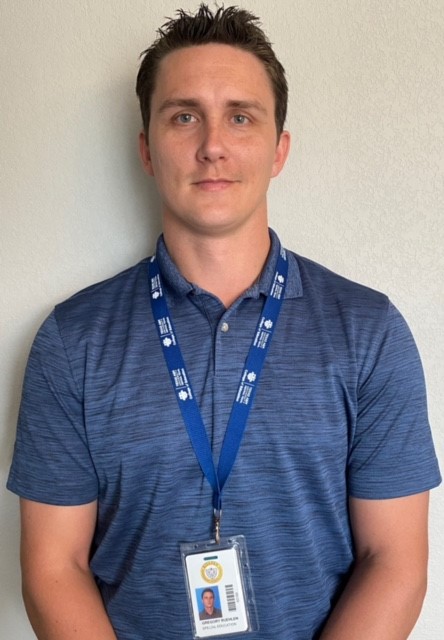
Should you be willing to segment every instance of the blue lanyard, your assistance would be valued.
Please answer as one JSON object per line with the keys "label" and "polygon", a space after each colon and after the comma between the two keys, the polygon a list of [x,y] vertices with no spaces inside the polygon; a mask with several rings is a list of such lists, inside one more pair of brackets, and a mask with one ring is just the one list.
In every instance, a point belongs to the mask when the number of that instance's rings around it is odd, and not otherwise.
{"label": "blue lanyard", "polygon": [[215,512],[216,528],[220,515],[222,490],[234,464],[240,445],[257,388],[261,372],[284,298],[288,269],[287,255],[284,249],[280,248],[275,275],[263,308],[246,360],[227,426],[221,450],[217,471],[214,462],[210,445],[200,411],[186,369],[164,293],[157,260],[154,255],[149,262],[150,296],[152,309],[162,349],[180,410],[197,459],[202,471],[213,490],[213,507]]}

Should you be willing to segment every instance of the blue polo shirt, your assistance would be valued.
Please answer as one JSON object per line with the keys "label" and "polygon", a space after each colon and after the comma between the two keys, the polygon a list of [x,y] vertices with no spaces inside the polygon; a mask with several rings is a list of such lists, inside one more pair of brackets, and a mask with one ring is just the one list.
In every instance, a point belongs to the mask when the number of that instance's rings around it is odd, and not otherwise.
{"label": "blue polo shirt", "polygon": [[[250,635],[251,640],[310,640],[317,636],[347,578],[353,562],[353,547],[347,509],[347,498],[386,499],[422,492],[439,484],[440,477],[427,418],[423,374],[414,341],[403,318],[384,295],[339,276],[311,261],[288,252],[289,272],[285,298],[235,465],[224,489],[222,535],[246,535],[261,630]],[[98,499],[98,523],[92,549],[91,566],[119,640],[183,640],[192,636],[178,543],[207,540],[212,534],[212,492],[199,467],[183,423],[164,360],[151,311],[146,259],[137,265],[111,279],[88,288],[56,307],[39,331],[32,348],[25,377],[16,444],[7,487],[24,498],[56,505],[79,505]],[[280,244],[272,231],[270,253],[260,279],[227,310],[217,298],[184,279],[171,260],[161,237],[156,250],[171,315],[216,461],[243,367],[274,272]]]}

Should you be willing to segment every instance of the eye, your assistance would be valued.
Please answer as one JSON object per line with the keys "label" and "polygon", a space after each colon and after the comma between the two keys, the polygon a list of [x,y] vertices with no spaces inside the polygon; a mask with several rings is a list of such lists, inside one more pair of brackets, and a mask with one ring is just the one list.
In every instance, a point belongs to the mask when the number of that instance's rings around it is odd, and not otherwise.
{"label": "eye", "polygon": [[189,124],[195,121],[195,117],[192,115],[188,113],[184,113],[180,114],[175,118],[178,123],[183,124]]}
{"label": "eye", "polygon": [[249,122],[249,118],[246,116],[242,114],[237,114],[233,116],[233,120],[235,124],[243,125]]}

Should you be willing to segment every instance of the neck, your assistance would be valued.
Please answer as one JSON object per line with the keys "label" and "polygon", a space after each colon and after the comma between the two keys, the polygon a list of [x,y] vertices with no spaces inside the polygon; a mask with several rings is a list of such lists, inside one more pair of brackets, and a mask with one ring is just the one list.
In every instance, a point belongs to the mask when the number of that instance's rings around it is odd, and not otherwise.
{"label": "neck", "polygon": [[187,280],[218,297],[227,309],[246,290],[256,281],[260,274],[267,258],[270,247],[270,240],[267,226],[263,226],[254,233],[238,233],[216,236],[197,235],[184,233],[178,234],[169,233],[167,228],[164,229],[164,239],[170,255],[181,273]]}

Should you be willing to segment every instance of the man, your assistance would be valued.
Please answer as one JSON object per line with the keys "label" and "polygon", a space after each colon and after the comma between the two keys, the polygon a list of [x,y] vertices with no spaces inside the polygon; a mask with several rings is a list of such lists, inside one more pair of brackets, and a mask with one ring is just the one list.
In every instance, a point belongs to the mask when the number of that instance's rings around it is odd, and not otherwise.
{"label": "man", "polygon": [[[163,234],[154,257],[59,304],[37,334],[27,369],[15,453],[8,486],[21,496],[23,593],[28,613],[37,636],[46,640],[139,640],[184,639],[192,636],[180,543],[201,543],[211,538],[245,536],[252,580],[260,630],[247,629],[255,640],[400,640],[408,636],[419,614],[426,587],[428,490],[441,482],[426,415],[423,377],[415,346],[403,319],[385,296],[342,278],[310,261],[282,250],[277,236],[268,229],[266,196],[270,178],[279,175],[289,152],[290,134],[284,130],[287,90],[284,72],[254,17],[239,8],[218,9],[214,15],[203,4],[194,17],[183,13],[166,25],[142,61],[137,84],[144,124],[139,148],[145,171],[155,179],[162,201]],[[184,360],[170,366],[171,352]],[[237,440],[229,455],[224,442]],[[250,368],[250,352],[261,364]],[[212,461],[224,460],[216,473]]]}
{"label": "man", "polygon": [[222,617],[222,610],[214,606],[214,602],[215,598],[213,589],[207,588],[202,591],[201,597],[204,609],[200,611],[199,616],[200,620],[206,620],[220,618]]}

